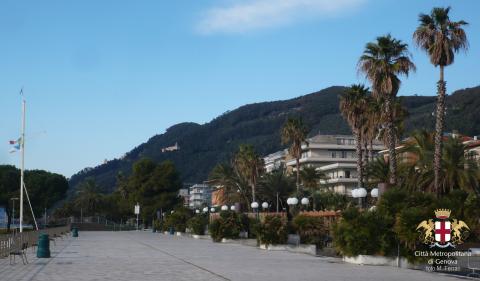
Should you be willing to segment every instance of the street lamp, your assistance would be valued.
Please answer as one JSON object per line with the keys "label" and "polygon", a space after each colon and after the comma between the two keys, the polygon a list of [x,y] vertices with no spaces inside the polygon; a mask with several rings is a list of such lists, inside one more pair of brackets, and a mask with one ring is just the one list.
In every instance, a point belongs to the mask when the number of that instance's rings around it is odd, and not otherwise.
{"label": "street lamp", "polygon": [[298,204],[298,199],[294,197],[289,198],[287,199],[287,203],[288,205],[293,207],[294,206]]}
{"label": "street lamp", "polygon": [[208,207],[204,207],[203,210],[204,213],[207,213],[208,211]]}
{"label": "street lamp", "polygon": [[230,208],[231,211],[235,211],[236,209],[235,205],[232,205]]}
{"label": "street lamp", "polygon": [[221,208],[222,211],[227,211],[228,210],[228,206],[227,205],[223,205]]}
{"label": "street lamp", "polygon": [[215,208],[213,207],[209,209],[211,210],[210,211],[211,213],[215,213]]}
{"label": "street lamp", "polygon": [[366,189],[362,187],[351,190],[353,191],[352,192],[352,197],[354,198],[358,198],[359,205],[363,208],[363,203],[364,199],[367,195],[368,193]]}
{"label": "street lamp", "polygon": [[197,214],[201,213],[200,212],[200,210],[196,209],[195,212]]}
{"label": "street lamp", "polygon": [[378,198],[379,192],[378,188],[373,188],[370,193],[373,198]]}
{"label": "street lamp", "polygon": [[259,219],[259,215],[258,210],[259,206],[258,202],[252,202],[251,204],[251,208],[256,212],[257,221]]}
{"label": "street lamp", "polygon": [[266,211],[264,210],[268,209],[269,205],[267,202],[263,202],[262,205],[263,210]]}
{"label": "street lamp", "polygon": [[305,197],[301,199],[301,204],[304,206],[305,210],[308,206],[310,202],[308,198]]}

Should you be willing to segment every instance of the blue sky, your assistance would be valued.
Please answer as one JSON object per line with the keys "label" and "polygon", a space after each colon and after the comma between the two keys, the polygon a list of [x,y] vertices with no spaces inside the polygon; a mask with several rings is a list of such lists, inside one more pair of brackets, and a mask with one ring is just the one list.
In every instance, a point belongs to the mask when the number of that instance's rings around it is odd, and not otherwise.
{"label": "blue sky", "polygon": [[47,1],[27,1],[5,0],[0,2],[0,163],[18,164],[18,154],[9,154],[7,140],[18,137],[20,129],[20,99],[18,92],[23,86],[27,102],[27,132],[26,167],[44,169],[69,176],[85,167],[99,165],[103,160],[117,157],[176,123],[186,121],[205,123],[221,113],[247,103],[286,99],[316,91],[332,85],[347,85],[365,80],[357,74],[355,66],[365,44],[377,36],[388,33],[408,43],[418,70],[403,82],[400,95],[434,95],[438,71],[430,65],[427,57],[413,46],[411,39],[420,12],[429,12],[433,6],[452,6],[451,18],[468,20],[467,32],[471,43],[468,53],[458,55],[455,64],[445,70],[449,90],[480,85],[477,71],[480,60],[480,2],[476,0],[429,1],[363,0],[226,0],[125,1],[121,0]]}

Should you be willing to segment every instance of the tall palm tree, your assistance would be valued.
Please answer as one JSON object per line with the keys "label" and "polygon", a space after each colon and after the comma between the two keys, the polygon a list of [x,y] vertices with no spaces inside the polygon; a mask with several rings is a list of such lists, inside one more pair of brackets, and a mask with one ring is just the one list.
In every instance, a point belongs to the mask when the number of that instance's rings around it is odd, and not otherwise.
{"label": "tall palm tree", "polygon": [[263,174],[264,168],[264,164],[263,160],[256,152],[252,145],[240,145],[239,150],[236,154],[234,158],[234,167],[238,172],[241,175],[246,179],[247,179],[251,187],[252,197],[252,202],[256,202],[255,187],[259,177]]}
{"label": "tall palm tree", "polygon": [[439,66],[440,72],[440,78],[437,84],[437,100],[436,113],[435,136],[434,170],[435,178],[434,186],[437,193],[440,193],[441,171],[442,141],[445,119],[445,107],[446,83],[444,79],[444,68],[449,65],[453,64],[455,55],[458,51],[468,49],[468,42],[466,34],[463,28],[468,23],[462,20],[456,22],[450,20],[449,15],[450,7],[442,8],[432,8],[430,15],[424,14],[419,14],[419,20],[420,24],[413,34],[413,38],[418,47],[426,51],[429,57],[431,62],[435,67]]}
{"label": "tall palm tree", "polygon": [[399,90],[401,82],[398,76],[403,75],[408,76],[409,72],[415,70],[415,66],[410,59],[410,55],[408,51],[408,45],[388,34],[388,35],[377,37],[375,42],[371,42],[367,44],[363,53],[359,60],[358,67],[359,71],[364,73],[366,77],[372,84],[373,95],[377,97],[382,97],[384,101],[383,109],[385,116],[385,125],[388,135],[389,162],[390,172],[390,184],[396,185],[397,181],[397,171],[395,147],[394,105],[395,98]]}
{"label": "tall palm tree", "polygon": [[306,137],[308,133],[308,129],[300,118],[289,118],[283,126],[281,132],[282,144],[290,144],[289,150],[289,154],[296,159],[296,181],[297,193],[301,192],[300,191],[300,160],[302,153],[302,143],[306,143]]}
{"label": "tall palm tree", "polygon": [[364,173],[362,143],[362,128],[364,128],[367,120],[366,115],[368,100],[369,89],[363,85],[357,84],[358,85],[353,85],[340,97],[340,110],[342,115],[346,120],[350,126],[355,137],[357,160],[357,169],[359,186],[363,188],[364,186]]}

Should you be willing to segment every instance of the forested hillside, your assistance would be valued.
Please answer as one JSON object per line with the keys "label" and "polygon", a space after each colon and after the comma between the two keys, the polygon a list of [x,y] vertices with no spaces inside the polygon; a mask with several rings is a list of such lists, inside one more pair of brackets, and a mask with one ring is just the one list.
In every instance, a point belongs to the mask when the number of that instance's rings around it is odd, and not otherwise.
{"label": "forested hillside", "polygon": [[[225,113],[208,123],[201,125],[194,123],[183,123],[172,126],[163,134],[157,135],[127,153],[124,158],[113,160],[93,168],[87,168],[72,176],[70,180],[70,187],[75,189],[77,185],[87,178],[92,178],[107,192],[113,191],[118,172],[130,173],[132,164],[137,160],[143,158],[149,158],[157,162],[169,159],[173,161],[181,175],[183,182],[195,183],[205,180],[213,166],[217,163],[228,159],[241,143],[253,144],[259,153],[263,155],[282,149],[279,132],[282,125],[288,116],[301,116],[307,125],[311,128],[310,135],[319,134],[347,134],[351,132],[339,112],[339,95],[344,91],[344,87],[334,86],[321,91],[289,100],[259,103],[246,105],[232,111]],[[446,131],[456,129],[461,133],[472,135],[480,134],[480,87],[457,91],[447,98]],[[406,129],[407,133],[415,129],[422,128],[433,129],[434,120],[432,114],[435,102],[435,97],[417,96],[402,97],[402,102],[410,114],[406,123]],[[162,152],[162,148],[174,145],[177,141],[180,147],[179,151]]]}

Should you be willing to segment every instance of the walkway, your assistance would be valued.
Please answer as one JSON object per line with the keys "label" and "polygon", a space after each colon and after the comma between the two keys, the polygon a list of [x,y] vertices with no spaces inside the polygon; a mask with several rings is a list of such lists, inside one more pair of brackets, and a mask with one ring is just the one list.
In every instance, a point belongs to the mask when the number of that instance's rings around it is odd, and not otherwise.
{"label": "walkway", "polygon": [[235,244],[221,244],[213,243],[209,240],[200,240],[184,237],[177,237],[147,232],[80,232],[80,237],[76,239],[70,238],[63,240],[58,239],[55,248],[52,244],[52,259],[35,259],[33,252],[29,250],[29,265],[24,266],[17,258],[17,265],[10,266],[7,259],[0,259],[0,281],[81,281],[110,280],[114,281],[173,280],[196,280],[227,280],[250,281],[254,280],[271,281],[292,280],[333,281],[354,280],[383,281],[408,280],[429,281],[458,280],[460,279],[419,271],[378,266],[360,266],[340,263],[336,260],[280,251],[265,251],[252,247]]}

